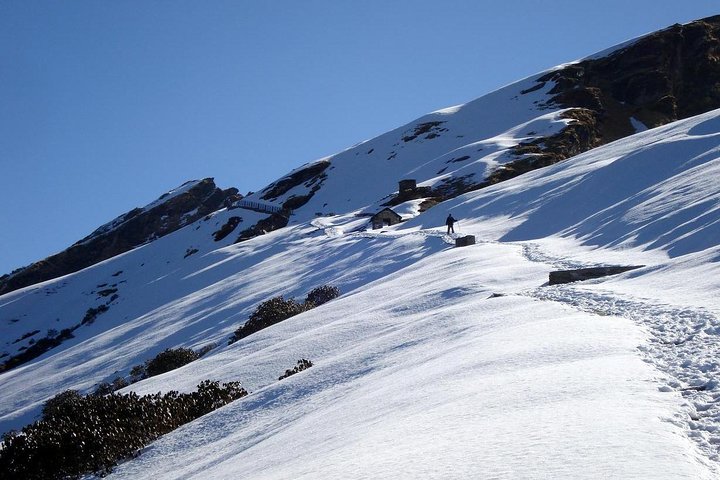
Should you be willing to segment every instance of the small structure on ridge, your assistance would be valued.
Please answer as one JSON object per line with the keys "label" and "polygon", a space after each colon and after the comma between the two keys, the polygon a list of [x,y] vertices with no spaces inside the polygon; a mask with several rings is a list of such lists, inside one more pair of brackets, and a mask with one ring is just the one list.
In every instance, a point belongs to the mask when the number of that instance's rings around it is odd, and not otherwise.
{"label": "small structure on ridge", "polygon": [[417,183],[415,179],[405,179],[399,181],[399,191],[402,195],[402,193],[412,192],[416,190],[417,188]]}
{"label": "small structure on ridge", "polygon": [[476,243],[474,235],[467,235],[465,236],[456,238],[455,241],[455,246],[458,247],[473,245]]}
{"label": "small structure on ridge", "polygon": [[402,217],[391,209],[389,208],[385,208],[371,217],[371,223],[373,229],[379,229],[388,226],[394,225],[399,223],[402,221]]}

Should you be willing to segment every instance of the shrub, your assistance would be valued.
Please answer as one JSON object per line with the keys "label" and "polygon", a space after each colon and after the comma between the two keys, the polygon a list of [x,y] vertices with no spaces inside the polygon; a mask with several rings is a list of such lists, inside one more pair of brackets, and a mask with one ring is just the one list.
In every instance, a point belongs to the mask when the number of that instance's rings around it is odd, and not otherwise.
{"label": "shrub", "polygon": [[133,366],[130,372],[131,379],[131,383],[134,383],[143,379],[146,378],[146,369],[144,364],[140,365]]}
{"label": "shrub", "polygon": [[145,364],[145,378],[155,376],[173,370],[198,359],[199,355],[191,349],[180,348],[174,349],[167,349],[156,356]]}
{"label": "shrub", "polygon": [[297,365],[291,369],[286,370],[284,374],[279,377],[278,380],[282,380],[288,377],[296,374],[313,366],[313,363],[309,360],[305,359],[297,360]]}
{"label": "shrub", "polygon": [[92,324],[95,320],[99,314],[103,313],[109,310],[109,307],[106,305],[100,305],[95,308],[89,308],[86,312],[84,317],[81,322],[82,325],[88,324]]}
{"label": "shrub", "polygon": [[308,293],[305,302],[307,304],[311,304],[314,306],[318,306],[338,297],[340,295],[340,291],[337,287],[329,285],[323,285],[315,288]]}
{"label": "shrub", "polygon": [[246,323],[235,331],[229,343],[233,343],[249,335],[300,313],[307,309],[305,305],[297,302],[293,299],[284,299],[281,295],[261,303],[251,315]]}
{"label": "shrub", "polygon": [[185,394],[172,391],[163,395],[159,394],[140,396],[134,393],[125,395],[111,394],[104,396],[82,396],[71,390],[62,393],[47,402],[43,410],[43,419],[23,428],[21,432],[11,432],[3,436],[4,445],[0,452],[0,478],[45,479],[76,479],[91,473],[102,475],[109,473],[119,460],[133,455],[140,449],[160,436],[219,407],[248,394],[237,382],[221,384],[207,380],[198,385],[197,391]]}
{"label": "shrub", "polygon": [[83,398],[81,394],[76,390],[67,390],[46,401],[43,407],[42,412],[43,419],[45,419],[57,416],[67,415],[75,410],[76,406]]}
{"label": "shrub", "polygon": [[114,391],[111,384],[107,382],[103,382],[99,384],[93,392],[93,395],[98,396],[103,396],[114,392]]}
{"label": "shrub", "polygon": [[280,322],[286,319],[327,302],[339,296],[341,291],[336,287],[328,285],[324,285],[311,290],[308,294],[303,304],[299,303],[292,299],[284,299],[282,295],[270,299],[261,303],[251,315],[246,323],[235,331],[229,341],[229,345],[258,331]]}
{"label": "shrub", "polygon": [[[152,359],[147,361],[143,364],[133,366],[130,372],[130,382],[132,383],[176,369],[198,359],[217,346],[214,342],[203,347],[196,352],[190,349],[180,347],[173,349],[168,348]],[[124,385],[116,389],[122,388],[128,385]]]}
{"label": "shrub", "polygon": [[93,393],[93,395],[99,396],[103,396],[112,393],[125,387],[129,385],[128,381],[121,377],[117,377],[110,383],[106,382],[100,383],[97,387]]}

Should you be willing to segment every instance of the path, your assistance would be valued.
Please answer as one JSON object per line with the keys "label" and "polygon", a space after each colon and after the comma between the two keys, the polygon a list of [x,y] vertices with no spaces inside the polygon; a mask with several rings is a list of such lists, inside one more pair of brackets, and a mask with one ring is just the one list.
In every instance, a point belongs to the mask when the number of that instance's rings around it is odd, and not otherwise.
{"label": "path", "polygon": [[[602,280],[595,281],[552,286],[542,286],[518,293],[541,300],[559,302],[580,310],[603,317],[616,316],[630,319],[648,332],[648,343],[638,347],[644,360],[657,368],[666,377],[659,380],[659,390],[669,392],[678,392],[685,400],[683,407],[671,420],[683,429],[692,438],[707,457],[715,462],[720,462],[720,389],[718,385],[718,374],[720,370],[720,318],[703,308],[666,305],[662,301],[630,297],[596,287]],[[540,245],[530,242],[511,243],[479,240],[478,244],[489,243],[517,246],[528,261],[548,264],[556,269],[571,269],[600,266],[595,264],[552,255],[542,250]],[[448,235],[439,229],[408,232],[383,233],[368,231],[347,233],[355,237],[394,239],[410,235],[440,238],[443,242],[453,245],[455,240],[461,234]],[[313,225],[324,230],[328,238],[344,235],[340,228],[313,221]]]}
{"label": "path", "polygon": [[[718,388],[718,374],[720,370],[720,318],[703,308],[667,305],[655,300],[630,297],[596,287],[603,280],[594,280],[592,289],[588,288],[589,282],[540,287],[520,293],[541,300],[560,302],[580,310],[602,316],[616,316],[630,319],[644,328],[648,334],[648,344],[637,347],[644,359],[668,377],[662,379],[661,391],[678,392],[684,397],[685,403],[682,414],[678,414],[672,421],[683,428],[707,457],[716,462],[720,462],[720,392]],[[578,268],[598,266],[546,254],[534,243],[522,243],[523,255],[530,261],[547,263],[556,268]]]}

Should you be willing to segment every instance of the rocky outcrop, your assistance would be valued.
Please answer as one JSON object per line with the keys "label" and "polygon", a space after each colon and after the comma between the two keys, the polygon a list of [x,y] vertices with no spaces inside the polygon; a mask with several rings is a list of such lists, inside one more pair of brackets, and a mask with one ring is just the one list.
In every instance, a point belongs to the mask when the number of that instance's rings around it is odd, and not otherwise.
{"label": "rocky outcrop", "polygon": [[251,227],[242,231],[235,243],[245,241],[260,235],[263,235],[272,231],[285,227],[289,221],[288,217],[279,213],[275,213],[259,221]]}
{"label": "rocky outcrop", "polygon": [[651,128],[720,108],[720,16],[714,16],[684,25],[676,25],[644,37],[604,57],[585,60],[551,72],[539,78],[535,87],[521,93],[525,94],[543,87],[549,82],[553,82],[552,97],[544,106],[548,108],[566,108],[565,117],[573,120],[558,134],[518,145],[513,152],[520,158],[496,170],[479,188],[508,179],[531,170],[552,164],[596,147],[635,133],[637,124]]}
{"label": "rocky outcrop", "polygon": [[149,208],[136,208],[86,237],[62,252],[30,265],[0,279],[0,294],[71,273],[122,253],[140,245],[173,232],[222,207],[226,198],[236,195],[238,191],[234,188],[223,190],[217,187],[211,177],[200,181],[182,193],[174,196],[169,195],[165,202],[162,197]]}
{"label": "rocky outcrop", "polygon": [[555,285],[575,282],[615,275],[636,269],[643,268],[643,264],[638,266],[616,266],[594,267],[569,270],[555,271],[550,272],[548,285]]}
{"label": "rocky outcrop", "polygon": [[320,183],[325,179],[324,172],[330,165],[330,161],[318,161],[295,171],[275,182],[264,189],[260,198],[263,200],[275,200],[282,195],[286,193],[290,190],[303,184],[310,189]]}

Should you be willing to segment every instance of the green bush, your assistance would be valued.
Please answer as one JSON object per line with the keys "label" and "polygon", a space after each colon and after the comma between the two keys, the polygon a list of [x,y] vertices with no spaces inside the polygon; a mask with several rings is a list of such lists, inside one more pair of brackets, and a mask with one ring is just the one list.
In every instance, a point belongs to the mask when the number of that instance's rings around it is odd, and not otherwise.
{"label": "green bush", "polygon": [[158,354],[157,356],[141,365],[133,366],[130,372],[130,382],[132,383],[173,370],[192,362],[198,359],[217,346],[212,343],[196,351],[181,347],[173,349],[169,348]]}
{"label": "green bush", "polygon": [[158,375],[175,369],[192,362],[201,357],[192,349],[182,348],[167,349],[159,354],[151,360],[145,363],[145,374],[146,378]]}
{"label": "green bush", "polygon": [[83,396],[76,390],[67,390],[48,400],[44,405],[42,411],[43,419],[51,418],[55,416],[60,416],[67,415],[75,409],[75,405],[82,400]]}
{"label": "green bush", "polygon": [[324,285],[311,290],[308,294],[304,303],[299,303],[292,299],[284,299],[282,295],[270,299],[261,303],[251,315],[246,323],[235,331],[229,341],[229,345],[256,332],[334,299],[340,295],[340,290],[336,287],[328,285]]}
{"label": "green bush", "polygon": [[229,342],[232,343],[258,331],[296,315],[306,310],[306,306],[297,302],[293,299],[284,299],[281,295],[261,303],[251,315],[246,323],[235,331]]}
{"label": "green bush", "polygon": [[313,366],[313,363],[309,360],[305,359],[297,360],[297,365],[291,369],[287,369],[284,374],[279,377],[278,380],[282,380],[288,377],[296,374]]}
{"label": "green bush", "polygon": [[340,295],[340,291],[337,287],[329,285],[323,285],[315,288],[309,292],[306,298],[305,303],[309,305],[318,306],[338,297]]}
{"label": "green bush", "polygon": [[3,435],[3,447],[0,451],[0,478],[15,479],[76,479],[91,473],[102,475],[109,473],[119,460],[132,456],[143,447],[160,436],[211,411],[246,395],[246,391],[236,382],[221,384],[207,380],[199,384],[195,392],[184,394],[172,391],[163,395],[159,394],[140,396],[134,393],[123,395],[113,393],[105,396],[82,396],[72,390],[61,393],[46,403],[41,420],[23,428],[21,432],[13,432]]}
{"label": "green bush", "polygon": [[131,383],[134,383],[143,379],[146,378],[146,368],[144,364],[139,365],[134,365],[130,371]]}
{"label": "green bush", "polygon": [[109,394],[121,389],[129,385],[129,382],[125,379],[121,377],[117,377],[110,383],[106,382],[100,383],[97,387],[93,393],[93,395],[101,396]]}

